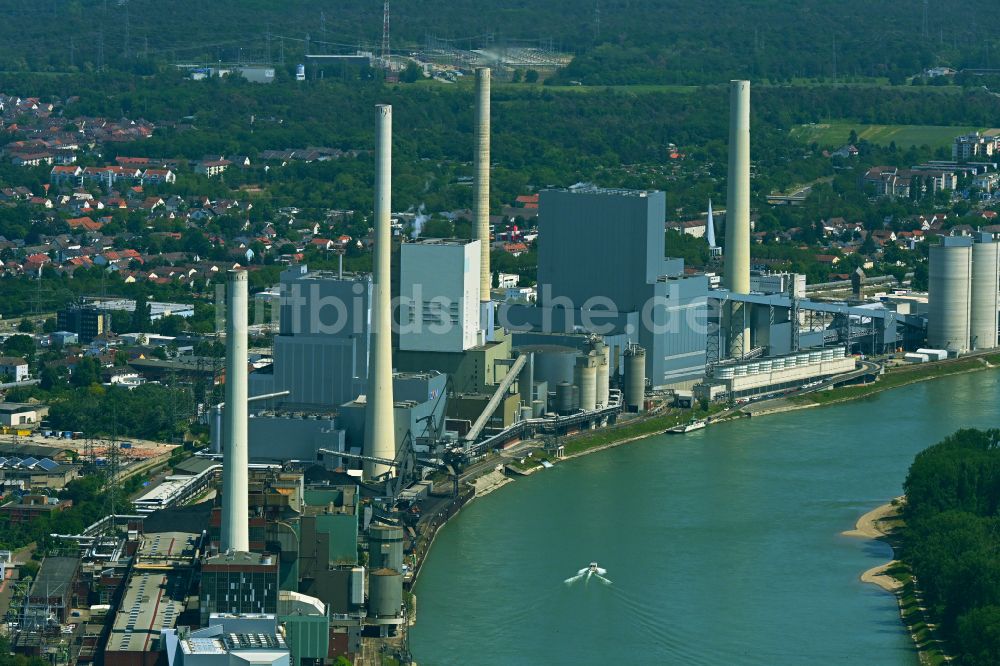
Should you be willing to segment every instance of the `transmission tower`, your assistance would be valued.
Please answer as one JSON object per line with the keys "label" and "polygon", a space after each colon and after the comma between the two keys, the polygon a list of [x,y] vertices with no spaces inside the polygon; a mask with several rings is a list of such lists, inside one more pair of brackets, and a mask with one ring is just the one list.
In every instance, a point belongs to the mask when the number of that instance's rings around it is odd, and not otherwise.
{"label": "transmission tower", "polygon": [[389,0],[384,0],[383,19],[383,30],[381,46],[381,56],[384,69],[389,69],[389,37],[390,23]]}

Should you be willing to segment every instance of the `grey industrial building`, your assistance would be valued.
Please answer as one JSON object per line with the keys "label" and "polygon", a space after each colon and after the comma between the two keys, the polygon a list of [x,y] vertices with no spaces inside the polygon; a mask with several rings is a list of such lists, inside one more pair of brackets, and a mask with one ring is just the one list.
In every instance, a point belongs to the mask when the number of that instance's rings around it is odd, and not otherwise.
{"label": "grey industrial building", "polygon": [[283,402],[302,408],[333,408],[364,393],[367,382],[370,337],[371,279],[369,275],[343,275],[328,271],[309,271],[307,265],[296,265],[281,273],[279,331],[274,339],[273,362],[270,368],[250,374],[250,396],[289,390],[291,395]]}
{"label": "grey industrial building", "polygon": [[[395,436],[397,448],[409,434],[414,445],[424,445],[443,436],[447,400],[448,376],[438,371],[395,373],[393,379]],[[365,400],[352,400],[341,406],[339,420],[346,433],[346,439],[350,447],[360,447],[365,427]]]}
{"label": "grey industrial building", "polygon": [[512,305],[504,307],[502,323],[519,332],[572,332],[586,330],[603,335],[611,348],[611,358],[620,359],[628,343],[638,343],[646,349],[647,377],[653,386],[677,386],[692,383],[705,375],[705,313],[709,279],[703,275],[685,276],[683,260],[665,257],[665,195],[662,191],[618,190],[582,187],[562,190],[548,190],[541,192],[539,217],[538,302],[537,307]]}

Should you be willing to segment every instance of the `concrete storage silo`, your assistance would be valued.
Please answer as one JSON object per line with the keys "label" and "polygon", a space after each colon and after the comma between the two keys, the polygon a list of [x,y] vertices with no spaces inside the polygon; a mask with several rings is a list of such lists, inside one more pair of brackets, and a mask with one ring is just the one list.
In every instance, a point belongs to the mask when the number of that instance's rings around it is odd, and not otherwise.
{"label": "concrete storage silo", "polygon": [[380,619],[401,617],[402,611],[402,573],[389,569],[381,569],[369,573],[369,591],[368,616]]}
{"label": "concrete storage silo", "polygon": [[579,391],[579,408],[586,411],[592,411],[596,409],[597,395],[597,356],[594,351],[584,354],[580,354],[576,360],[574,376],[574,383]]}
{"label": "concrete storage silo", "polygon": [[555,387],[561,382],[573,383],[574,379],[574,369],[576,357],[579,353],[578,349],[572,347],[557,345],[540,344],[523,346],[516,349],[520,354],[530,353],[534,356],[533,369],[533,379],[537,382],[547,382],[550,387]]}
{"label": "concrete storage silo", "polygon": [[970,339],[971,311],[972,239],[965,237],[944,237],[942,244],[930,246],[929,269],[929,284],[928,345],[934,348],[946,349],[950,352],[959,354],[968,351]]}
{"label": "concrete storage silo", "polygon": [[370,562],[369,566],[373,569],[390,569],[401,572],[403,563],[403,528],[398,526],[372,525],[369,531],[369,552]]}
{"label": "concrete storage silo", "polygon": [[994,242],[990,233],[981,234],[972,248],[970,339],[972,349],[988,349],[997,347],[998,315],[1000,308],[1000,290],[997,285],[1000,280],[1000,243]]}
{"label": "concrete storage silo", "polygon": [[555,406],[557,413],[565,415],[571,413],[574,409],[574,404],[573,385],[567,382],[561,382],[556,385],[555,398]]}
{"label": "concrete storage silo", "polygon": [[596,339],[592,342],[591,347],[597,355],[596,389],[597,393],[596,400],[598,407],[607,407],[609,402],[610,359],[610,347],[602,340]]}
{"label": "concrete storage silo", "polygon": [[625,353],[624,400],[628,410],[634,412],[644,412],[646,354],[645,349],[637,345],[628,348]]}

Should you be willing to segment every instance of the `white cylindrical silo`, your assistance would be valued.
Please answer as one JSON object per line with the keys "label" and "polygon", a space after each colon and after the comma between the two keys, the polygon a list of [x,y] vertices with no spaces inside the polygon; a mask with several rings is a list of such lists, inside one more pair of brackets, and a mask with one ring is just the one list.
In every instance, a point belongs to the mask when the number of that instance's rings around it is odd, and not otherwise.
{"label": "white cylindrical silo", "polygon": [[225,435],[223,457],[223,508],[220,538],[220,546],[223,551],[236,551],[249,552],[248,463],[247,429],[248,425],[248,293],[247,274],[245,270],[232,270],[228,272],[227,289],[226,356],[225,401],[223,431]]}
{"label": "white cylindrical silo", "polygon": [[646,353],[644,348],[636,345],[627,349],[625,353],[625,375],[624,379],[625,389],[624,401],[629,411],[643,412],[645,408]]}
{"label": "white cylindrical silo", "polygon": [[597,353],[591,352],[577,357],[574,373],[574,384],[579,388],[579,408],[586,411],[592,411],[596,409],[597,387]]}
{"label": "white cylindrical silo", "polygon": [[603,340],[597,339],[592,343],[592,349],[597,353],[597,371],[596,375],[597,405],[602,408],[607,407],[609,403],[610,381],[610,348]]}
{"label": "white cylindrical silo", "polygon": [[[371,348],[368,380],[364,448],[366,455],[388,459],[395,459],[395,429],[394,425],[391,344],[391,304],[390,281],[391,233],[391,162],[392,106],[378,105],[377,155],[374,210],[375,214]],[[389,466],[365,460],[363,467],[365,480],[374,479],[392,471]]]}
{"label": "white cylindrical silo", "polygon": [[972,258],[970,336],[972,349],[988,349],[997,347],[998,313],[1000,306],[1000,290],[997,285],[1000,280],[1000,244],[985,238],[973,245]]}
{"label": "white cylindrical silo", "polygon": [[929,260],[929,281],[928,346],[935,348],[946,349],[950,352],[961,354],[967,351],[970,339],[971,311],[972,246],[971,239],[956,237],[947,237],[941,245],[931,246]]}
{"label": "white cylindrical silo", "polygon": [[574,404],[573,385],[567,382],[561,382],[556,386],[555,395],[555,399],[556,411],[560,414],[564,415],[572,412],[574,408]]}

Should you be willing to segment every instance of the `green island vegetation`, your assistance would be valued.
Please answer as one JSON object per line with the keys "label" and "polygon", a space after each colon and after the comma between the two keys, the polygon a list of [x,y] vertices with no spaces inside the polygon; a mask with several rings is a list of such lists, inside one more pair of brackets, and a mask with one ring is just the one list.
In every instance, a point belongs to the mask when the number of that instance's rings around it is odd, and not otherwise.
{"label": "green island vegetation", "polygon": [[906,569],[895,573],[904,584],[904,614],[926,613],[917,629],[924,644],[933,644],[936,663],[940,663],[942,653],[950,653],[969,666],[991,666],[1000,662],[1000,559],[997,554],[1000,525],[1000,429],[986,431],[963,429],[918,454],[910,468],[904,487],[906,500],[903,516],[906,525],[895,533],[901,540],[901,559]]}

